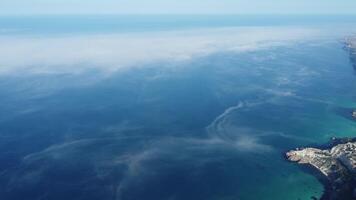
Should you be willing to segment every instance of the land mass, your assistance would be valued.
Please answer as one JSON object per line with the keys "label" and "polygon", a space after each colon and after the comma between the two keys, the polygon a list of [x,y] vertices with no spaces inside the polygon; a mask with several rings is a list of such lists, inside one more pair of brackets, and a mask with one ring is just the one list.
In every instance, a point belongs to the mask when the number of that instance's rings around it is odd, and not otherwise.
{"label": "land mass", "polygon": [[[305,148],[293,150],[286,153],[288,160],[301,164],[305,164],[311,166],[317,170],[322,180],[326,187],[326,191],[321,200],[356,200],[356,138],[341,138],[343,139],[332,138],[331,142],[324,147],[316,148]],[[351,61],[355,70],[356,70],[356,36],[345,39],[345,49],[349,51]],[[351,111],[351,116],[356,120],[356,111],[355,109]]]}
{"label": "land mass", "polygon": [[327,148],[306,148],[293,150],[286,153],[288,160],[302,164],[307,164],[315,168],[324,176],[327,190],[323,198],[321,199],[330,200],[349,200],[356,199],[356,139],[348,139],[350,138],[339,139],[333,138],[331,142]]}
{"label": "land mass", "polygon": [[344,47],[348,52],[349,50],[350,55],[350,59],[352,63],[354,69],[356,70],[356,36],[351,36],[353,37],[349,37],[345,39],[344,43]]}

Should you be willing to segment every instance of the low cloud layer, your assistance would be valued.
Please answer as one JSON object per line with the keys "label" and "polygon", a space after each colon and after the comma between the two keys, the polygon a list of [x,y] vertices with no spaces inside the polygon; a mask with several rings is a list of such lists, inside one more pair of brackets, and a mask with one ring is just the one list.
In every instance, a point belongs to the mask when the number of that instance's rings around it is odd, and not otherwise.
{"label": "low cloud layer", "polygon": [[158,62],[169,62],[189,60],[195,57],[203,56],[222,51],[231,51],[242,52],[282,45],[291,42],[299,41],[312,38],[318,35],[318,31],[312,29],[294,28],[249,27],[251,28],[233,28],[205,29],[185,31],[176,31],[124,34],[90,35],[60,36],[43,37],[33,36],[0,36],[0,74],[18,72],[20,71],[32,73],[79,73],[91,69],[107,72],[120,70]]}

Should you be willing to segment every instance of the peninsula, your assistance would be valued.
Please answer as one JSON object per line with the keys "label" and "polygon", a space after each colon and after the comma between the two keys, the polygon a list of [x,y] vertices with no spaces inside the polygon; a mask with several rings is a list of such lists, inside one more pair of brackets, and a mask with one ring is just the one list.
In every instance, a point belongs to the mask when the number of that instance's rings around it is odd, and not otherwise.
{"label": "peninsula", "polygon": [[349,200],[356,199],[356,139],[339,139],[333,138],[328,148],[306,148],[293,150],[286,153],[288,160],[302,164],[307,164],[317,169],[324,177],[326,181],[327,187],[327,191],[322,199],[329,200]]}
{"label": "peninsula", "polygon": [[[331,142],[327,146],[320,148],[303,148],[290,151],[286,153],[287,159],[290,161],[296,162],[300,164],[305,164],[311,166],[319,171],[321,177],[326,185],[326,191],[321,200],[356,200],[356,138],[341,138],[343,139],[332,138]],[[345,40],[345,49],[349,51],[351,61],[355,70],[356,70],[356,37],[350,37]],[[356,120],[356,109],[350,111],[350,115]]]}

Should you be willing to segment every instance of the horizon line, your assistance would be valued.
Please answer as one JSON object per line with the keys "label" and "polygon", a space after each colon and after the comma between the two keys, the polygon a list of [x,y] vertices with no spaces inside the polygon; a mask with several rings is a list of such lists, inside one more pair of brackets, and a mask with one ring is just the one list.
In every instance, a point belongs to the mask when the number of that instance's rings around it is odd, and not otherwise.
{"label": "horizon line", "polygon": [[5,13],[7,14],[0,14],[0,17],[5,16],[10,16],[8,17],[17,16],[148,16],[146,15],[155,16],[299,16],[297,17],[306,16],[356,16],[356,13],[21,13],[9,14]]}

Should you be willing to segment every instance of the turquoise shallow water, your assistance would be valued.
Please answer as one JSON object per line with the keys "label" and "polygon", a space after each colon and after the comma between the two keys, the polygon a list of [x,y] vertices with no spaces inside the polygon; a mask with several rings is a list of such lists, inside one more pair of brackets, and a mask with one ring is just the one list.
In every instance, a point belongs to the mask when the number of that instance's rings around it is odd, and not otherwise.
{"label": "turquoise shallow water", "polygon": [[[51,55],[55,62],[48,62],[45,51],[28,61],[46,60],[41,63],[17,63],[15,59],[0,59],[1,68],[11,66],[14,70],[0,70],[0,195],[8,200],[31,199],[141,200],[196,199],[215,200],[305,200],[323,195],[323,186],[316,178],[284,158],[285,151],[298,147],[324,144],[331,137],[355,136],[356,124],[350,117],[350,110],[355,107],[356,76],[348,52],[342,48],[341,38],[352,33],[352,18],[338,17],[346,26],[335,26],[335,32],[324,28],[329,18],[321,17],[314,21],[302,23],[306,19],[282,20],[278,17],[266,22],[256,16],[249,25],[261,27],[248,32],[250,36],[266,31],[263,25],[286,27],[307,27],[320,30],[322,36],[300,37],[296,39],[280,41],[284,34],[270,41],[242,41],[233,46],[217,43],[212,39],[221,37],[204,35],[202,27],[213,29],[243,27],[248,23],[246,18],[226,16],[209,23],[207,18],[202,17],[192,21],[187,17],[180,17],[179,26],[172,22],[176,18],[167,18],[163,26],[169,27],[170,32],[176,29],[184,33],[198,27],[201,34],[189,42],[203,39],[210,44],[196,47],[214,49],[199,55],[187,42],[182,44],[184,52],[192,50],[192,54],[187,56],[179,51],[180,45],[175,45],[174,56],[163,59],[135,62],[135,66],[118,70],[114,67],[106,68],[107,62],[90,63],[83,54],[78,53],[76,58],[81,62],[71,63],[74,59],[59,55]],[[73,23],[81,26],[66,23],[65,19],[57,26],[43,19],[2,19],[0,24],[5,32],[0,39],[24,45],[13,47],[20,55],[26,47],[38,53],[37,47],[31,41],[46,50],[63,47],[50,38],[59,38],[62,43],[75,42],[85,54],[89,49],[102,48],[102,40],[96,43],[79,43],[75,40],[68,40],[68,34],[80,38],[107,32],[118,34],[122,28],[125,33],[141,33],[140,28],[145,27],[159,36],[164,35],[168,28],[160,27],[162,19],[125,18],[120,20],[101,18],[90,21],[82,18],[73,18]],[[144,39],[136,38],[125,47],[128,52],[136,52],[135,40],[146,44]],[[107,51],[99,51],[89,57],[106,58]],[[142,51],[150,57],[166,58],[166,54],[152,54]],[[167,41],[174,43],[185,41],[174,37]],[[124,51],[118,51],[117,60],[123,58]],[[106,50],[121,50],[107,45]],[[99,23],[93,29],[86,24]],[[50,48],[42,44],[43,40],[49,42]],[[230,37],[228,43],[237,42]],[[131,25],[135,22],[146,26]],[[277,29],[276,34],[285,29]],[[243,45],[249,48],[236,48]]]}

